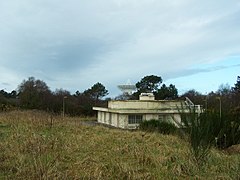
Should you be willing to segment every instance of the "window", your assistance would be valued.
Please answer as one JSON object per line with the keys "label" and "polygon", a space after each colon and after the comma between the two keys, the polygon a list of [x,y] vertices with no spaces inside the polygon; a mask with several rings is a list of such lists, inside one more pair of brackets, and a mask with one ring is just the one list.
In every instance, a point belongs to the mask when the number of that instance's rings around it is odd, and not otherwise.
{"label": "window", "polygon": [[138,124],[142,122],[142,115],[129,115],[128,118],[128,124]]}
{"label": "window", "polygon": [[158,115],[158,120],[162,122],[163,120],[164,122],[164,116],[162,115]]}
{"label": "window", "polygon": [[172,119],[171,115],[165,115],[167,114],[163,115],[165,114],[161,114],[159,115],[158,116],[158,120],[162,122],[162,121],[169,122],[172,120]]}

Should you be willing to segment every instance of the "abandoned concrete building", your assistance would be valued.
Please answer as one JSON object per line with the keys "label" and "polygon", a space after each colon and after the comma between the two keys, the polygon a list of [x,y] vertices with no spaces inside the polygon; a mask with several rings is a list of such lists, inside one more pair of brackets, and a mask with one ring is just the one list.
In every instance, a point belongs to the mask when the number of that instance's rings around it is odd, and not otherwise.
{"label": "abandoned concrete building", "polygon": [[108,102],[108,108],[98,107],[93,107],[93,110],[97,111],[97,122],[120,128],[129,129],[136,129],[139,125],[140,122],[153,119],[161,121],[167,121],[172,123],[179,127],[181,123],[181,115],[180,108],[185,114],[190,112],[189,108],[194,106],[197,113],[201,112],[201,105],[194,105],[187,97],[186,100],[155,100],[153,93],[143,93],[139,96],[139,100],[113,100]]}

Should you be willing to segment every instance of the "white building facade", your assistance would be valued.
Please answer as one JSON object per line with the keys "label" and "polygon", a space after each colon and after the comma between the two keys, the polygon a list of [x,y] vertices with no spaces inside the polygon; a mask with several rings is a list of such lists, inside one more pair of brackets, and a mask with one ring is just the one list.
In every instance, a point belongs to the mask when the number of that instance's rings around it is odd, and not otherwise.
{"label": "white building facade", "polygon": [[[181,112],[188,113],[190,112],[189,107],[194,104],[188,99],[185,101],[177,100],[179,101],[171,100],[155,100],[155,99],[152,93],[142,93],[139,100],[127,100],[121,101],[117,100],[109,101],[108,104],[108,108],[96,107],[92,109],[97,111],[97,122],[101,123],[124,129],[136,129],[142,121],[146,121],[154,119],[161,121],[167,121],[172,123],[179,127],[181,123]],[[200,113],[201,109],[200,105],[194,105],[195,106],[198,113]]]}

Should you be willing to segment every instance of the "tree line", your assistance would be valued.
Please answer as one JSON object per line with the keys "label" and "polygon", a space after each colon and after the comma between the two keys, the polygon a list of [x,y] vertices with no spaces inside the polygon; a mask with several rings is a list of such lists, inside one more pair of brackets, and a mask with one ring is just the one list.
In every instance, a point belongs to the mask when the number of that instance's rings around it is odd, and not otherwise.
{"label": "tree line", "polygon": [[0,100],[1,108],[0,110],[4,111],[10,109],[18,108],[19,109],[35,109],[47,111],[55,113],[63,113],[63,106],[64,104],[64,109],[67,114],[75,116],[80,115],[87,115],[85,116],[93,115],[92,106],[104,106],[106,102],[101,99],[109,93],[105,86],[98,82],[88,89],[83,92],[76,91],[76,93],[72,94],[68,91],[63,89],[57,89],[52,92],[48,86],[44,81],[37,79],[33,77],[29,77],[28,79],[23,81],[18,87],[16,92],[15,90],[10,93],[8,93],[3,90],[0,91]]}
{"label": "tree line", "polygon": [[[108,93],[108,91],[104,85],[99,82],[96,83],[91,87],[82,92],[77,91],[73,94],[66,90],[62,89],[56,89],[55,91],[51,91],[47,84],[43,81],[30,76],[27,80],[23,80],[16,90],[9,93],[3,90],[0,91],[0,111],[16,108],[25,109],[36,109],[48,111],[56,113],[61,113],[63,110],[63,103],[65,106],[65,112],[70,115],[93,115],[92,106],[107,106],[107,102],[110,98],[103,99]],[[204,95],[194,89],[190,90],[179,96],[177,88],[172,83],[168,86],[163,83],[161,76],[149,75],[144,77],[136,83],[136,91],[132,95],[122,94],[112,99],[119,100],[138,99],[140,94],[144,92],[152,92],[157,100],[182,99],[187,96],[192,100],[194,104],[202,104],[205,110],[218,112],[217,111],[239,113],[240,111],[240,78],[238,78],[236,83],[232,88],[228,85],[221,85],[218,90]]]}

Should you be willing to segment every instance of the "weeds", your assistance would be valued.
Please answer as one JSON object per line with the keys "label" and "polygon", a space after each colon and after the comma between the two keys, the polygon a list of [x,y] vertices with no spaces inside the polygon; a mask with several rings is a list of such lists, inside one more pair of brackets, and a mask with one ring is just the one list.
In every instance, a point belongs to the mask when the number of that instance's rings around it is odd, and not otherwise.
{"label": "weeds", "polygon": [[162,121],[161,123],[161,121],[152,119],[153,120],[145,121],[141,122],[139,127],[141,131],[142,130],[152,132],[158,132],[164,134],[174,134],[177,130],[176,126],[173,124],[169,122]]}
{"label": "weeds", "polygon": [[183,124],[183,128],[188,135],[188,139],[190,143],[192,153],[198,165],[200,165],[200,166],[204,164],[208,158],[209,153],[214,141],[215,136],[213,132],[216,127],[214,125],[216,122],[216,118],[212,116],[213,117],[209,118],[208,114],[202,113],[204,114],[200,114],[200,115],[196,113],[195,109],[191,109],[189,108],[190,113],[186,114],[182,113],[182,117],[181,117]]}
{"label": "weeds", "polygon": [[184,132],[188,135],[188,140],[190,144],[191,149],[196,161],[199,165],[203,165],[208,158],[211,147],[215,146],[216,148],[223,149],[228,147],[232,145],[240,143],[240,128],[239,117],[235,117],[230,113],[222,113],[220,117],[218,112],[210,111],[206,111],[198,115],[193,107],[193,109],[189,108],[190,113],[182,113],[181,117],[183,125]]}
{"label": "weeds", "polygon": [[82,125],[80,118],[74,118],[66,117],[63,122],[61,117],[53,115],[53,123],[51,123],[51,114],[30,111],[26,112],[11,112],[0,115],[0,131],[2,135],[0,143],[0,179],[169,179],[180,178],[184,179],[193,177],[203,179],[211,177],[218,177],[219,171],[221,176],[234,179],[238,178],[240,155],[235,155],[227,156],[215,150],[212,151],[209,161],[206,165],[206,168],[202,170],[198,168],[190,157],[187,144],[178,137],[170,135],[164,135],[157,133],[149,133],[124,131],[116,129],[110,129],[100,126],[90,126]]}

